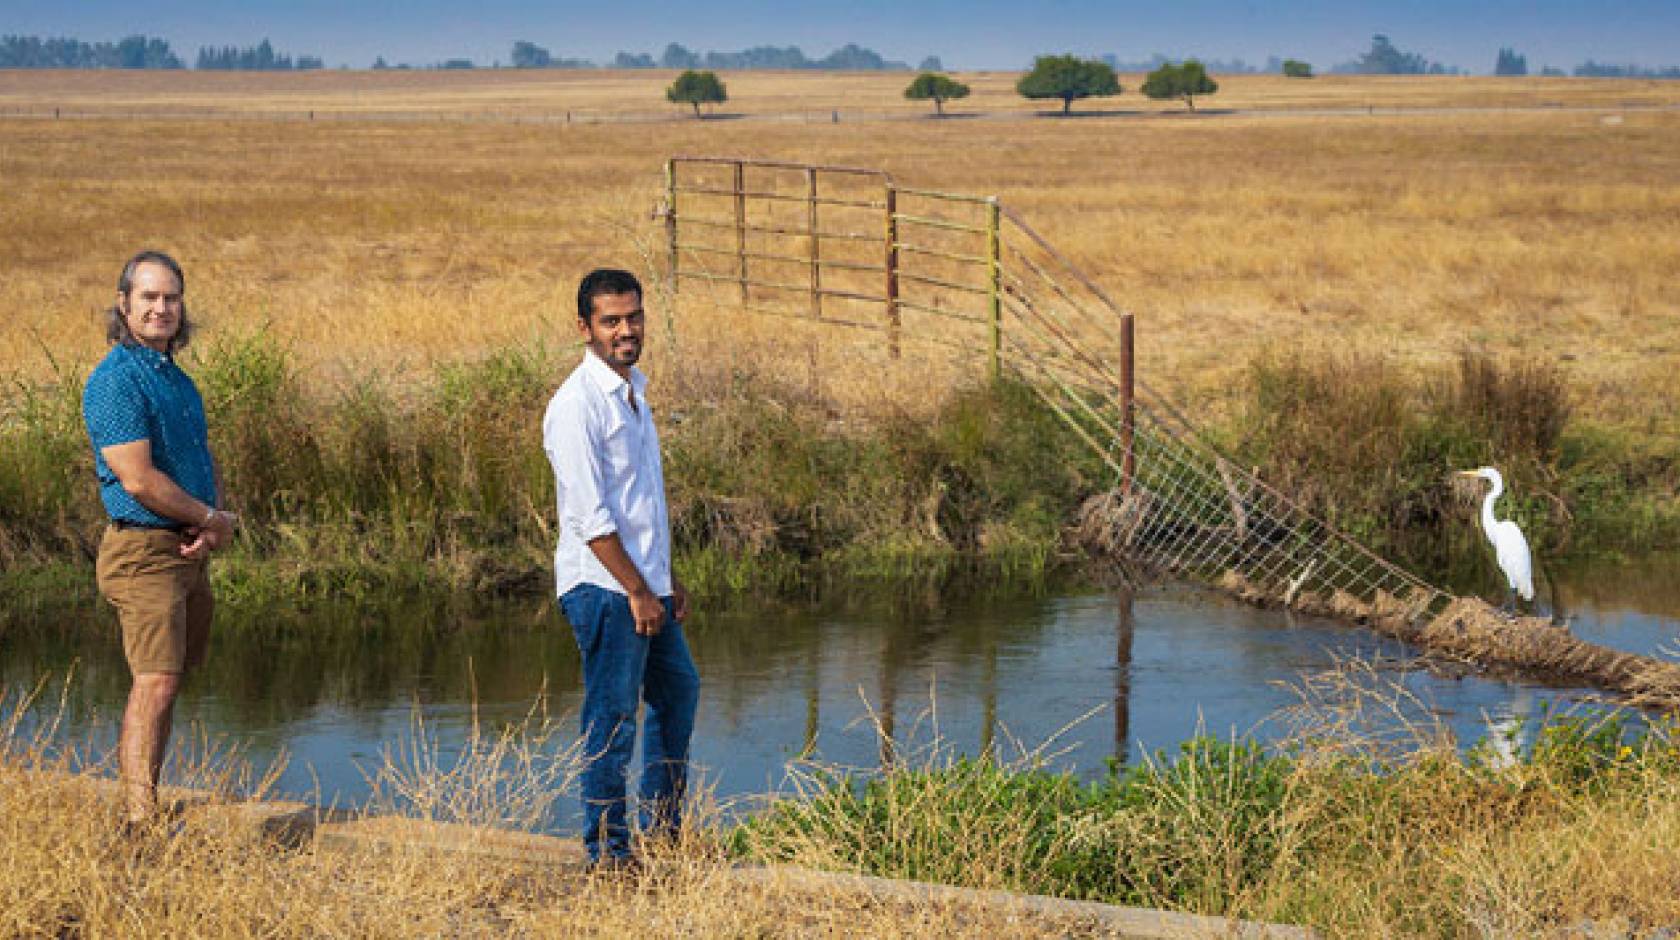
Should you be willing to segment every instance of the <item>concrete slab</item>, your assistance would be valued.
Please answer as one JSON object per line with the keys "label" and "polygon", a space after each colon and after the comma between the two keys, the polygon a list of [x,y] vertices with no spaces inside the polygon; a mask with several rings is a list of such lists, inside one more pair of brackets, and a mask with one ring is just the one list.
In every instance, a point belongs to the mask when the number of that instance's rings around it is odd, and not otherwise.
{"label": "concrete slab", "polygon": [[1027,919],[1088,924],[1109,935],[1130,940],[1190,940],[1194,938],[1230,938],[1244,940],[1308,940],[1316,935],[1309,928],[1263,923],[1024,894],[1009,891],[973,889],[860,875],[826,872],[787,866],[741,866],[731,871],[731,879],[823,893],[840,890],[866,894],[884,901],[907,903],[956,903],[1018,913]]}
{"label": "concrete slab", "polygon": [[343,851],[392,850],[449,853],[519,863],[581,870],[588,861],[579,840],[459,824],[393,817],[372,817],[353,821],[326,823],[315,829],[315,847],[321,851]]}

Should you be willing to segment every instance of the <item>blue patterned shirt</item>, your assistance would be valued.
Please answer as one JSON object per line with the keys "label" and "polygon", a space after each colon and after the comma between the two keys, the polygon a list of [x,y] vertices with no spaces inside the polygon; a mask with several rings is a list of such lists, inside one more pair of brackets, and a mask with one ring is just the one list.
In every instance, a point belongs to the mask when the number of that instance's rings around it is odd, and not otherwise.
{"label": "blue patterned shirt", "polygon": [[126,491],[101,454],[103,448],[144,439],[150,441],[152,465],[193,497],[213,507],[217,502],[214,467],[208,444],[207,427],[202,399],[193,381],[166,355],[141,345],[116,344],[92,372],[83,391],[83,415],[93,449],[102,502],[112,519],[146,526],[173,527],[180,523],[148,510]]}

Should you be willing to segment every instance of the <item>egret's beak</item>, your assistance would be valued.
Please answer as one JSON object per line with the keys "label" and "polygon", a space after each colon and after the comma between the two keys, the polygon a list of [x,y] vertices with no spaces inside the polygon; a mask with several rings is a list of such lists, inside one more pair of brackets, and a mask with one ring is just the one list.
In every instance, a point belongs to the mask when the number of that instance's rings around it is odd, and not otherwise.
{"label": "egret's beak", "polygon": [[1476,477],[1479,475],[1474,471],[1455,471],[1453,475],[1463,477]]}

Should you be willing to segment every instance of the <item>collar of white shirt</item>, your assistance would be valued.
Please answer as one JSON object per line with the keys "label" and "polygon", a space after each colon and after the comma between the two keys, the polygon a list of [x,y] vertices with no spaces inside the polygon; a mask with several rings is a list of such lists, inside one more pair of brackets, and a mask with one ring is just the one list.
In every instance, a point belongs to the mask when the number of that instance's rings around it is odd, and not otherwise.
{"label": "collar of white shirt", "polygon": [[645,390],[648,383],[646,375],[636,366],[630,366],[630,376],[628,381],[604,361],[592,350],[586,348],[583,366],[585,374],[601,393],[617,397],[622,401],[626,401],[626,390],[634,389],[638,403],[645,403]]}

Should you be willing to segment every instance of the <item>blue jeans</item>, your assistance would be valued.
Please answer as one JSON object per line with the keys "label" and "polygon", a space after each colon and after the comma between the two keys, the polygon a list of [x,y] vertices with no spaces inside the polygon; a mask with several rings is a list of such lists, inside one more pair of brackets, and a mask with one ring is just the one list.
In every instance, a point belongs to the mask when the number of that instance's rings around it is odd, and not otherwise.
{"label": "blue jeans", "polygon": [[639,699],[647,703],[640,796],[641,827],[645,836],[675,835],[681,821],[681,806],[686,786],[688,752],[698,701],[699,677],[679,623],[675,620],[673,598],[662,598],[667,618],[659,633],[649,638],[636,633],[627,595],[582,583],[560,597],[561,610],[572,626],[582,657],[585,692],[581,716],[585,764],[581,782],[585,820],[584,841],[591,860],[630,855],[625,775],[634,750]]}

